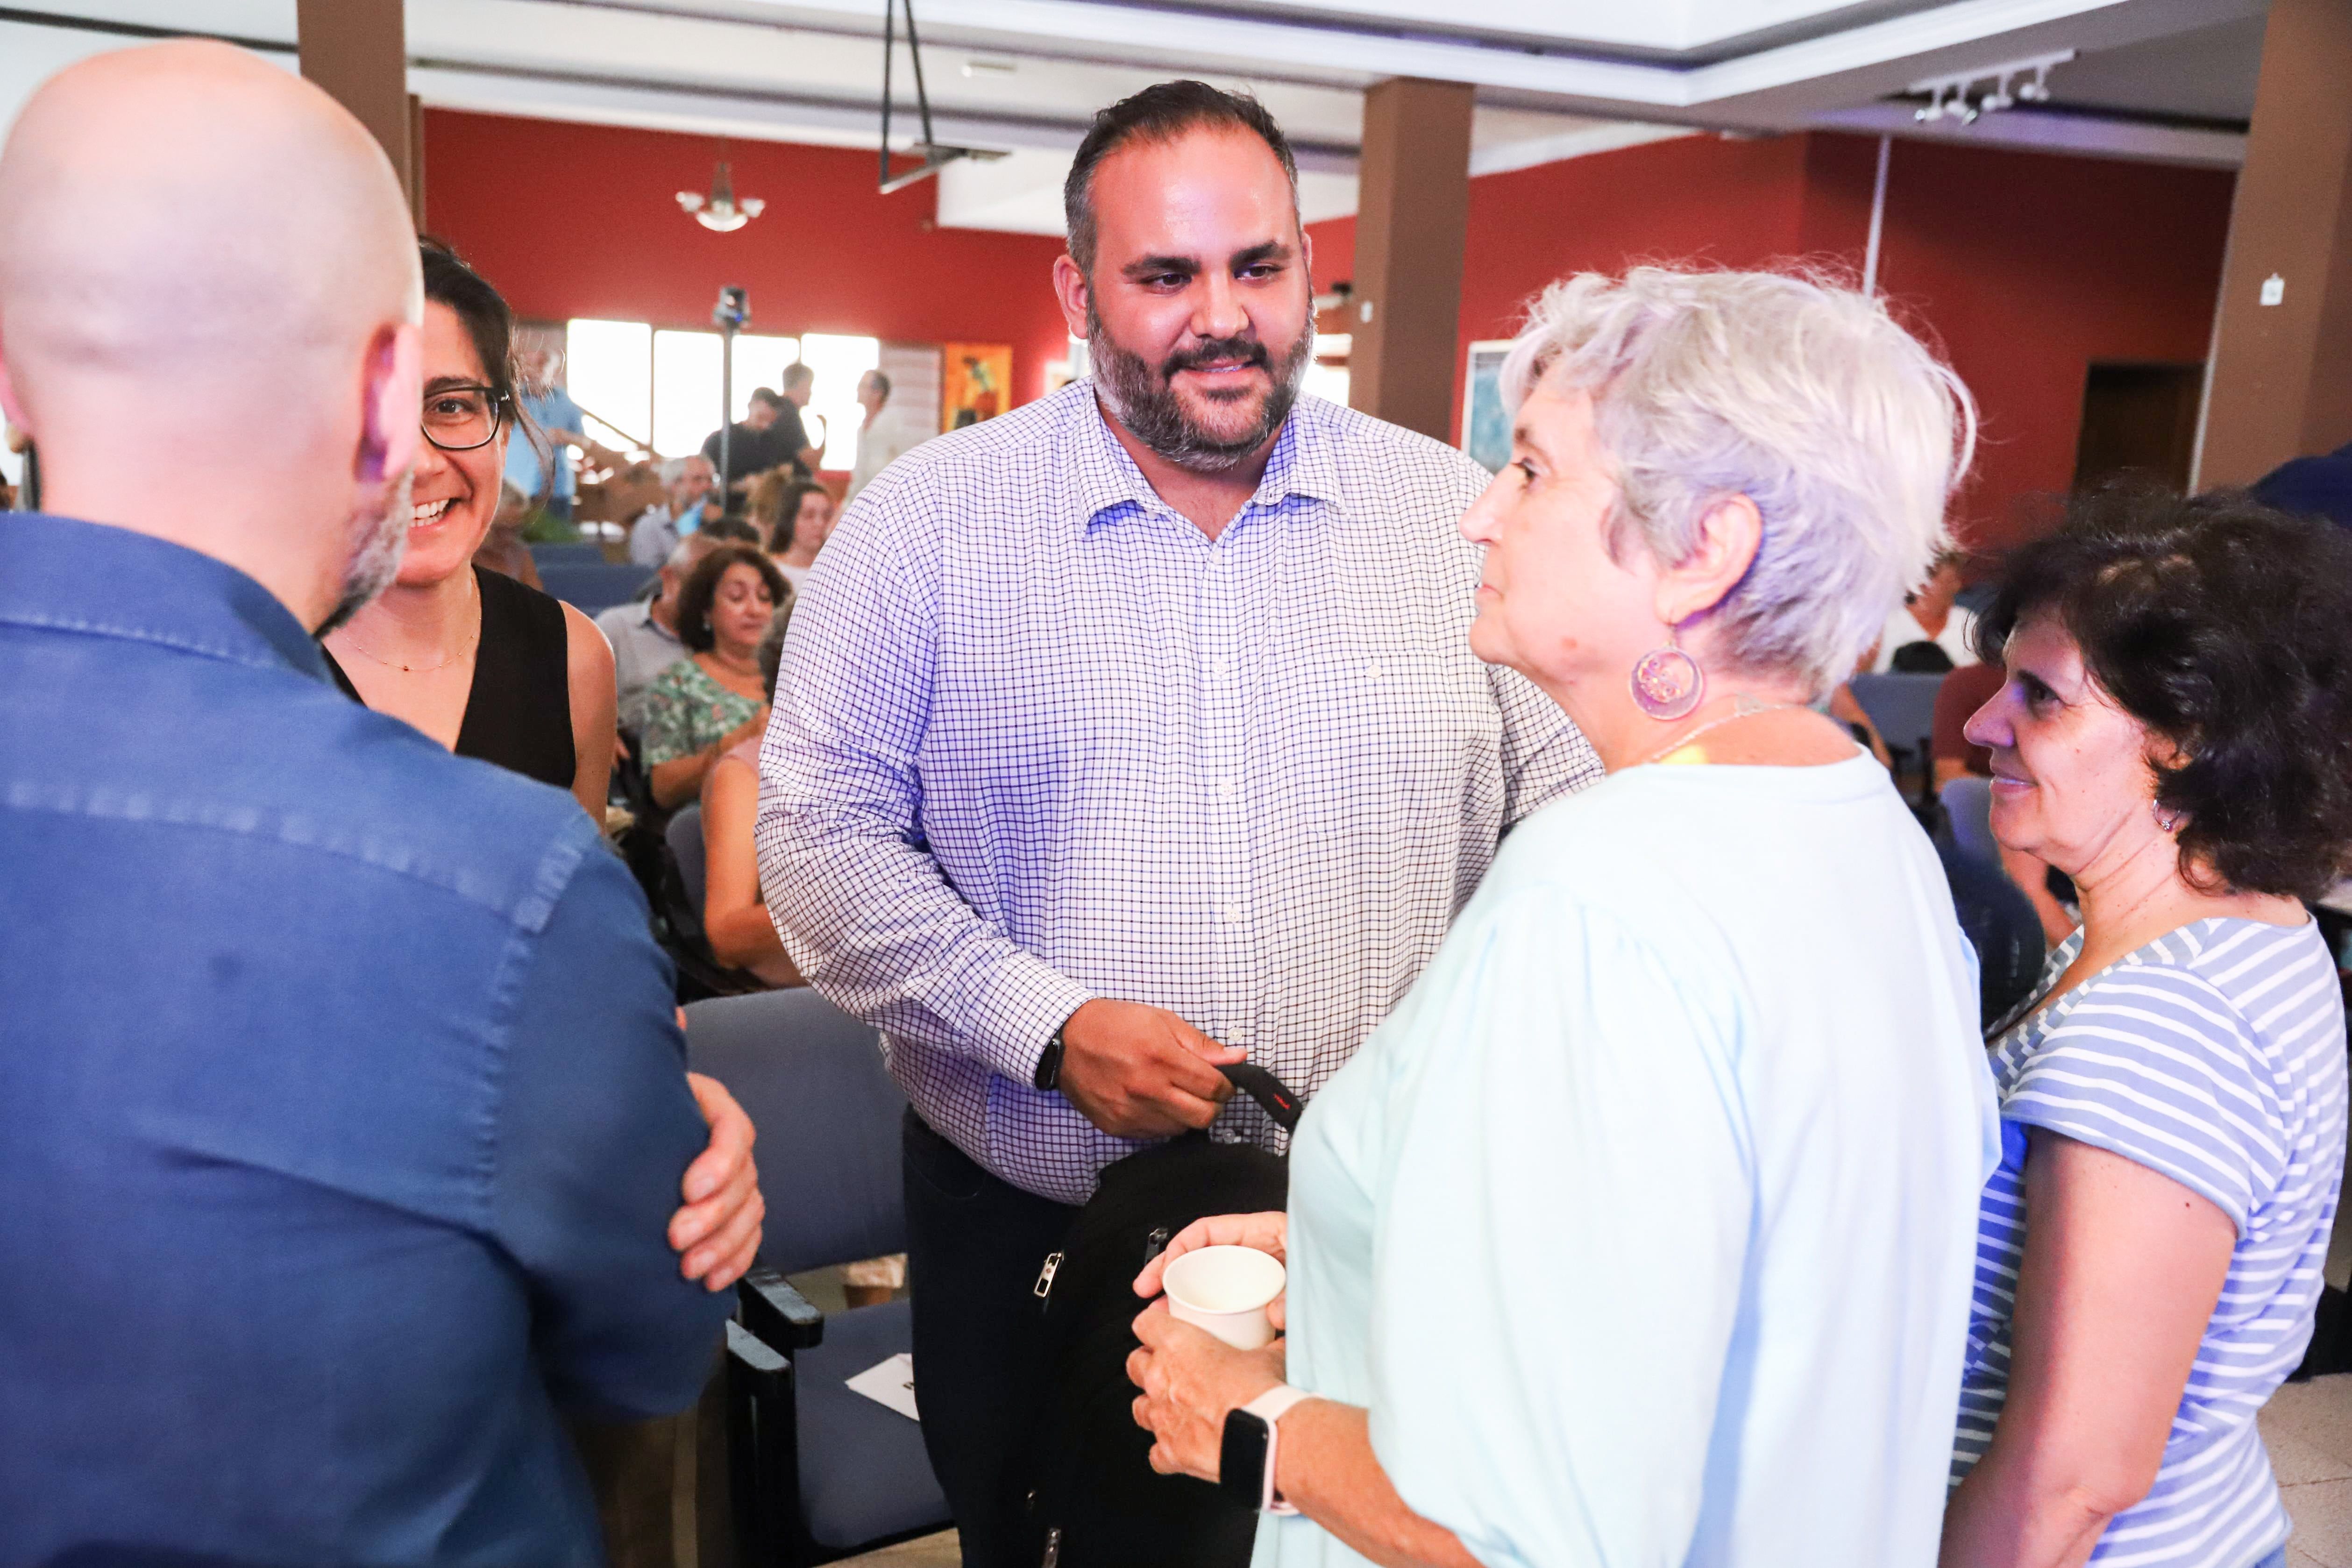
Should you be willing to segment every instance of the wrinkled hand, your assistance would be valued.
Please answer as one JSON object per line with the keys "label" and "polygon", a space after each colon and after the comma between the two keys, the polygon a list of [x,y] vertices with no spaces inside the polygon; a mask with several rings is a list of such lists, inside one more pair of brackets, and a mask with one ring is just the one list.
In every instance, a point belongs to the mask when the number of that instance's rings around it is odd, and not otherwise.
{"label": "wrinkled hand", "polygon": [[[1132,1285],[1138,1296],[1150,1299],[1161,1293],[1166,1265],[1186,1252],[1214,1245],[1238,1245],[1266,1253],[1280,1260],[1286,1260],[1286,1212],[1278,1210],[1250,1214],[1209,1217],[1197,1220],[1177,1234],[1159,1255],[1148,1262]],[[1268,1316],[1277,1334],[1286,1328],[1286,1291],[1268,1304]]]}
{"label": "wrinkled hand", "polygon": [[1217,1066],[1246,1060],[1245,1051],[1221,1045],[1171,1012],[1140,1004],[1098,998],[1087,1002],[1066,1022],[1058,1088],[1092,1124],[1113,1135],[1131,1138],[1161,1137],[1208,1125],[1234,1090]]}
{"label": "wrinkled hand", "polygon": [[1135,1421],[1156,1438],[1150,1458],[1153,1469],[1163,1474],[1185,1474],[1213,1482],[1218,1479],[1223,1425],[1229,1413],[1285,1381],[1286,1343],[1279,1339],[1260,1350],[1241,1352],[1194,1326],[1172,1318],[1164,1301],[1155,1301],[1134,1322],[1142,1345],[1128,1358],[1128,1375],[1141,1391],[1132,1406]]}
{"label": "wrinkled hand", "polygon": [[715,1292],[731,1286],[751,1265],[761,1242],[764,1208],[751,1152],[756,1134],[751,1121],[722,1084],[708,1076],[688,1072],[688,1082],[711,1130],[710,1143],[688,1168],[681,1186],[685,1204],[673,1215],[667,1236],[673,1249],[682,1254],[681,1275]]}

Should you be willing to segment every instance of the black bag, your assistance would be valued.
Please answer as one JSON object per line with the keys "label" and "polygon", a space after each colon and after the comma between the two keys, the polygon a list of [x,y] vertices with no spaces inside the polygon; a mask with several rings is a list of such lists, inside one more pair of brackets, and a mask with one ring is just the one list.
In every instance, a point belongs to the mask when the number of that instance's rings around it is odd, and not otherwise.
{"label": "black bag", "polygon": [[[1044,1260],[1037,1284],[1050,1376],[1025,1452],[1008,1467],[1016,1563],[1051,1568],[1246,1568],[1258,1515],[1202,1480],[1157,1474],[1148,1462],[1152,1438],[1134,1422],[1127,1359],[1139,1344],[1131,1323],[1147,1304],[1132,1291],[1134,1277],[1181,1228],[1204,1217],[1285,1208],[1287,1190],[1286,1161],[1253,1145],[1216,1143],[1197,1132],[1124,1158],[1105,1170],[1096,1194],[1076,1217],[1061,1250]],[[1265,1070],[1244,1063],[1224,1070],[1286,1130],[1295,1128],[1301,1108],[1297,1100]]]}

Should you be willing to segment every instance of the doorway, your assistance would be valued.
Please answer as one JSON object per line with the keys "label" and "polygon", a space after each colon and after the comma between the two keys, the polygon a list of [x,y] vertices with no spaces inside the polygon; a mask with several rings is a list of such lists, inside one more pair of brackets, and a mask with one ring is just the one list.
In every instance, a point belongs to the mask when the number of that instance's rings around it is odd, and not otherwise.
{"label": "doorway", "polygon": [[2094,362],[2088,365],[2073,486],[2077,492],[2127,475],[2156,481],[2176,491],[2186,491],[2190,470],[2204,376],[2203,363]]}

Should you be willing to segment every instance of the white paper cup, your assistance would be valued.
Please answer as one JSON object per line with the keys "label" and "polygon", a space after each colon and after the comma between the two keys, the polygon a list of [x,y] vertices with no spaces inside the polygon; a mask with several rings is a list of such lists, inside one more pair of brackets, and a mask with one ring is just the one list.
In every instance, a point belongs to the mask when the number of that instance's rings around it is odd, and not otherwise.
{"label": "white paper cup", "polygon": [[1286,1273],[1283,1264],[1269,1254],[1242,1246],[1213,1245],[1182,1254],[1168,1265],[1162,1277],[1172,1316],[1200,1327],[1230,1345],[1245,1350],[1260,1348],[1275,1339],[1266,1307],[1286,1289]]}

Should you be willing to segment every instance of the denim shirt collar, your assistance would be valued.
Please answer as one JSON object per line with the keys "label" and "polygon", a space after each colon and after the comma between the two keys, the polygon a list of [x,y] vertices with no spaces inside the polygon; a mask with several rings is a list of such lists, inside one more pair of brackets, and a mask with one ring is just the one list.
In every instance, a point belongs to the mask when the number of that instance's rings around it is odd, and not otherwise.
{"label": "denim shirt collar", "polygon": [[290,669],[324,682],[327,668],[317,643],[283,604],[260,583],[234,567],[194,549],[128,529],[51,515],[18,514],[0,517],[0,623],[151,643],[262,669]]}
{"label": "denim shirt collar", "polygon": [[[1073,411],[1068,448],[1081,528],[1090,529],[1115,509],[1128,505],[1142,510],[1167,509],[1110,427],[1089,382],[1081,382],[1083,406]],[[1302,397],[1286,418],[1257,488],[1244,509],[1276,510],[1294,495],[1328,503],[1339,496],[1335,450],[1314,411]]]}

